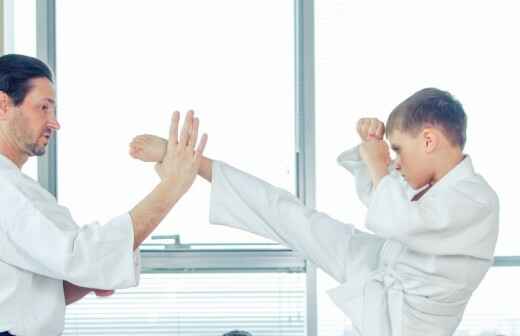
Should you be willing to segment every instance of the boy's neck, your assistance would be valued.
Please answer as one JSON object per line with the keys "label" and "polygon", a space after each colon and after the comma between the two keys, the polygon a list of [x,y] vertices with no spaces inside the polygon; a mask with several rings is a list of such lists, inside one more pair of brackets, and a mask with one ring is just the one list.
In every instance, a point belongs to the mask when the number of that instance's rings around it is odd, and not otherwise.
{"label": "boy's neck", "polygon": [[454,168],[464,159],[464,155],[459,148],[453,148],[446,151],[439,156],[439,160],[435,166],[432,179],[430,184],[435,184],[451,171]]}

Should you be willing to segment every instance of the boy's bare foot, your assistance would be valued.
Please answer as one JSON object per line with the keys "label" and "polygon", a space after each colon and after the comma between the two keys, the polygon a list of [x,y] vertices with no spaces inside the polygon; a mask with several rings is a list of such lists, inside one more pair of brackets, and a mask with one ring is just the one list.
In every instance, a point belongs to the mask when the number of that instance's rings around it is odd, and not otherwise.
{"label": "boy's bare foot", "polygon": [[144,134],[135,137],[129,145],[129,153],[133,158],[138,159],[142,161],[149,162],[161,162],[166,152],[168,143],[166,139],[154,135]]}

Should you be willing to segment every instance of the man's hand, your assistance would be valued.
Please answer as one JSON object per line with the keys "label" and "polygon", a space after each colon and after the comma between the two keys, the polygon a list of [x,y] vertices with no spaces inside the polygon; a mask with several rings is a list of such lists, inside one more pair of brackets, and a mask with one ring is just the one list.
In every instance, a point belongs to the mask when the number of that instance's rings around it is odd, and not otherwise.
{"label": "man's hand", "polygon": [[167,148],[163,161],[156,164],[156,171],[162,180],[171,180],[185,192],[191,187],[199,170],[204,149],[207,142],[207,134],[203,135],[196,149],[195,150],[198,140],[198,132],[199,122],[198,118],[194,118],[194,111],[189,111],[186,115],[180,138],[178,133],[179,116],[179,112],[173,113]]}
{"label": "man's hand", "polygon": [[88,288],[78,286],[66,281],[63,281],[63,285],[65,301],[66,305],[73,303],[81,299],[88,294],[93,291],[95,292],[96,296],[101,297],[111,296],[114,292],[114,290],[107,290]]}
{"label": "man's hand", "polygon": [[116,292],[113,290],[105,290],[95,289],[93,290],[96,296],[101,297],[107,297],[112,295]]}
{"label": "man's hand", "polygon": [[363,142],[360,146],[360,154],[363,161],[367,164],[372,180],[374,187],[378,184],[381,179],[388,174],[388,167],[391,161],[388,144],[383,140],[369,140]]}
{"label": "man's hand", "polygon": [[357,131],[360,137],[363,142],[371,140],[382,140],[384,136],[385,128],[384,123],[376,118],[360,118],[357,124]]}
{"label": "man's hand", "polygon": [[166,216],[171,209],[192,185],[201,165],[203,151],[207,141],[207,135],[203,135],[196,149],[198,134],[199,121],[193,115],[193,111],[187,113],[180,139],[178,135],[179,111],[173,114],[166,153],[162,162],[156,164],[156,170],[161,178],[161,182],[140,202],[130,211],[130,215],[134,230],[134,250],[146,239]]}

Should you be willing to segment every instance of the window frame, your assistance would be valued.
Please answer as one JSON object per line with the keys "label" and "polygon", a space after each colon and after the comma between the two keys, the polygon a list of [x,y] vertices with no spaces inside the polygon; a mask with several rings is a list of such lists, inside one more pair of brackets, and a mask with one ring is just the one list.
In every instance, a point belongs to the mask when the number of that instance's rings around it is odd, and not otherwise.
{"label": "window frame", "polygon": [[[306,335],[317,335],[317,284],[315,267],[293,251],[286,249],[222,250],[205,249],[199,250],[173,250],[155,251],[141,248],[142,268],[144,273],[161,272],[203,272],[223,270],[231,272],[306,272]],[[295,30],[295,144],[296,195],[306,206],[315,207],[314,128],[314,0],[294,0]],[[55,73],[60,70],[56,68],[56,0],[38,0],[36,9],[37,45],[37,57],[46,62]],[[57,152],[58,135],[56,133],[48,144],[46,154],[38,158],[38,182],[58,199],[57,188],[58,183]],[[253,267],[243,267],[245,258]],[[55,83],[58,92],[60,83]]]}
{"label": "window frame", "polygon": [[[254,249],[243,249],[225,250],[221,249],[173,250],[156,251],[143,248],[141,252],[144,273],[157,272],[204,272],[222,270],[233,272],[271,271],[276,272],[306,272],[307,309],[306,313],[307,335],[317,335],[318,328],[317,311],[317,279],[315,267],[303,259],[293,251],[286,249],[263,249],[259,247]],[[295,30],[295,144],[296,195],[307,206],[314,207],[316,194],[315,159],[315,121],[314,36],[314,0],[294,0]],[[56,0],[37,0],[37,56],[48,64],[56,74]],[[58,174],[57,169],[57,136],[49,141],[47,153],[38,158],[38,180],[43,187],[57,197]],[[496,256],[492,267],[520,267],[520,256]],[[8,51],[9,39],[9,20],[3,20],[4,50]],[[7,4],[10,0],[5,0],[3,11],[4,19],[9,12]],[[244,257],[248,260],[250,267],[244,268]]]}

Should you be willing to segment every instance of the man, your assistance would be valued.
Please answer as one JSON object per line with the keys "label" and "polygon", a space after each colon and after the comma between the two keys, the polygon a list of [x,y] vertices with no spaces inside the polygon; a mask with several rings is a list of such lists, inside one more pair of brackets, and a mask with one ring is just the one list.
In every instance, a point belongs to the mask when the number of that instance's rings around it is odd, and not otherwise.
{"label": "man", "polygon": [[139,246],[158,225],[174,205],[192,185],[198,171],[207,136],[203,135],[197,147],[198,121],[191,111],[187,114],[180,137],[178,133],[179,112],[173,113],[167,157],[155,167],[162,181],[129,212],[115,218],[102,226],[96,223],[80,227],[75,223],[67,209],[58,205],[54,197],[41,187],[38,183],[21,172],[22,167],[29,157],[43,155],[50,138],[60,127],[55,115],[55,92],[51,70],[36,58],[19,55],[0,56],[0,335],[58,335],[63,331],[65,305],[80,299],[93,290],[98,295],[110,295],[113,289],[137,286],[139,277]]}

